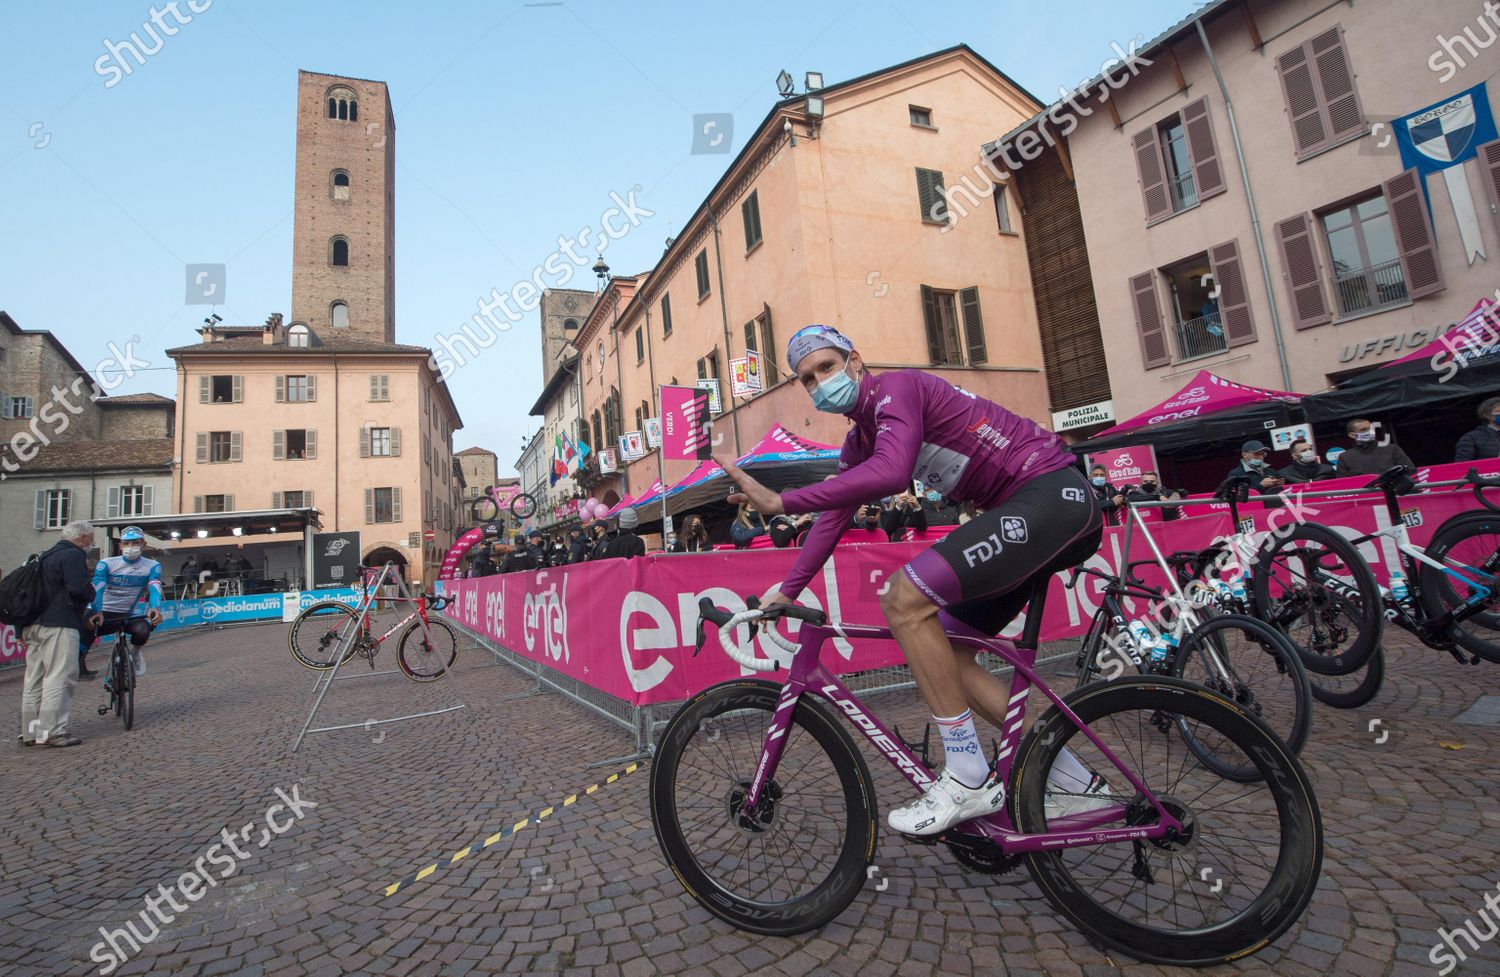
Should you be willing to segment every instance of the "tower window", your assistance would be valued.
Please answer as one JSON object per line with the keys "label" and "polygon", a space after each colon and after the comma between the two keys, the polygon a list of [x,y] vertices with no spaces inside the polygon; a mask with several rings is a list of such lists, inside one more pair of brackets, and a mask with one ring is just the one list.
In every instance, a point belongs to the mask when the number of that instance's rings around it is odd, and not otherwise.
{"label": "tower window", "polygon": [[350,192],[350,178],[348,172],[341,170],[335,170],[332,175],[331,186],[331,192],[333,200],[348,201]]}
{"label": "tower window", "polygon": [[330,259],[332,265],[347,267],[349,263],[349,245],[347,240],[341,237],[337,237],[332,240]]}
{"label": "tower window", "polygon": [[330,90],[327,98],[328,118],[343,121],[357,121],[357,100],[354,92],[348,88],[339,87]]}
{"label": "tower window", "polygon": [[337,329],[347,328],[349,324],[349,316],[347,303],[340,301],[334,301],[330,308],[330,316],[333,327]]}

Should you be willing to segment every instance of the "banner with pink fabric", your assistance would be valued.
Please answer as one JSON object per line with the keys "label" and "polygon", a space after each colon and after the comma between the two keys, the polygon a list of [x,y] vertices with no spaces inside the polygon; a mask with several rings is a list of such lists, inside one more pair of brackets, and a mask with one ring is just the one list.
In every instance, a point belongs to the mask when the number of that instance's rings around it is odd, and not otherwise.
{"label": "banner with pink fabric", "polygon": [[[445,582],[443,591],[458,598],[446,611],[456,621],[517,654],[542,663],[610,695],[637,705],[680,700],[711,684],[741,675],[742,669],[726,657],[712,640],[696,658],[692,653],[700,598],[706,596],[730,610],[744,609],[743,596],[761,594],[785,577],[797,555],[796,549],[760,549],[613,560],[538,571]],[[799,600],[827,611],[835,621],[881,623],[880,596],[889,577],[926,544],[902,542],[839,547]],[[1044,642],[1080,636],[1099,605],[1103,586],[1097,578],[1081,577],[1075,589],[1066,588],[1067,573],[1052,578],[1041,631]],[[1230,531],[1228,513],[1216,513],[1153,525],[1151,534],[1164,552],[1199,550]],[[824,658],[836,672],[847,673],[903,663],[895,642],[839,639]],[[1320,508],[1315,520],[1355,537],[1390,525],[1384,506],[1333,500]],[[1478,506],[1466,493],[1442,492],[1409,497],[1402,507],[1419,508],[1423,515],[1411,532],[1415,543],[1424,544],[1444,518]],[[1088,566],[1114,573],[1128,560],[1150,556],[1150,549],[1138,531],[1132,537],[1132,553],[1123,553],[1124,527],[1111,527]],[[1266,533],[1292,521],[1292,512],[1286,507],[1245,513],[1246,530]],[[1395,556],[1389,546],[1366,543],[1360,549],[1383,583]],[[784,654],[760,636],[756,638],[757,654],[776,659]],[[1147,566],[1141,576],[1157,583],[1162,578]],[[1004,634],[1019,635],[1024,614]],[[1127,601],[1133,613],[1147,610]]]}
{"label": "banner with pink fabric", "polygon": [[1173,396],[1151,408],[1092,436],[1091,440],[1103,440],[1132,430],[1177,422],[1255,404],[1276,401],[1291,404],[1301,400],[1298,394],[1261,388],[1229,381],[1206,370],[1201,370]]}

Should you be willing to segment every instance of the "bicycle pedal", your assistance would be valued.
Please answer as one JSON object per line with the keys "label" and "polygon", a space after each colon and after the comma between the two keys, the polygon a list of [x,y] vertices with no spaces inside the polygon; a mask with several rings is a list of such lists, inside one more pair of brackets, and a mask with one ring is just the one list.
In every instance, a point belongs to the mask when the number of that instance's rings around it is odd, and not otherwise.
{"label": "bicycle pedal", "polygon": [[915,835],[902,832],[896,832],[900,837],[906,841],[927,846],[934,846],[940,842],[945,840],[945,834],[931,835]]}

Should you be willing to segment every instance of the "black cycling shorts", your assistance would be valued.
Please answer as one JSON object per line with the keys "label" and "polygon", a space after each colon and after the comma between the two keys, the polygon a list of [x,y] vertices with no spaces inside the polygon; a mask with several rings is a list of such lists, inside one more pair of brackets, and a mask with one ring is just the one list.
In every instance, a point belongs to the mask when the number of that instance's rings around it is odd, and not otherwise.
{"label": "black cycling shorts", "polygon": [[1102,539],[1102,517],[1095,491],[1079,469],[1070,467],[1034,477],[999,505],[962,525],[909,562],[902,570],[921,592],[951,616],[985,634],[995,635],[1005,628],[1028,603],[1034,580],[1081,564],[1096,552]]}

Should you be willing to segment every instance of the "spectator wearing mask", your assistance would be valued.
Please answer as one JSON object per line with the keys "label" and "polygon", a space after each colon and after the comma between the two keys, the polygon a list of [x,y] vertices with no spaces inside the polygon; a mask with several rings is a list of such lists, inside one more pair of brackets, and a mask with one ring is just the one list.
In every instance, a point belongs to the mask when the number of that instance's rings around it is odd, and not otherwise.
{"label": "spectator wearing mask", "polygon": [[547,564],[551,567],[559,567],[567,565],[570,561],[570,548],[560,537],[554,537],[550,542],[547,549]]}
{"label": "spectator wearing mask", "polygon": [[96,594],[86,569],[86,552],[94,543],[94,529],[87,521],[74,521],[63,528],[60,541],[41,555],[41,573],[47,604],[39,617],[24,629],[21,636],[27,647],[21,714],[20,742],[24,745],[75,746],[83,741],[69,732],[72,698],[78,676],[79,648],[85,627],[83,614]]}
{"label": "spectator wearing mask", "polygon": [[1335,470],[1339,477],[1380,475],[1392,468],[1399,466],[1415,469],[1415,465],[1406,453],[1391,439],[1384,444],[1377,443],[1377,432],[1369,419],[1359,418],[1350,421],[1346,429],[1353,443],[1351,447],[1339,456]]}
{"label": "spectator wearing mask", "polygon": [[1491,397],[1482,402],[1478,409],[1478,415],[1481,422],[1479,426],[1465,433],[1456,444],[1454,462],[1469,462],[1500,457],[1500,397]]}
{"label": "spectator wearing mask", "polygon": [[896,496],[882,512],[881,527],[892,542],[903,538],[905,529],[924,530],[928,527],[927,515],[923,508],[919,499],[910,491]]}
{"label": "spectator wearing mask", "polygon": [[681,534],[677,535],[675,539],[669,539],[670,552],[677,553],[689,553],[706,552],[712,549],[709,539],[709,535],[701,517],[693,514],[685,520]]}
{"label": "spectator wearing mask", "polygon": [[[1180,491],[1168,491],[1161,486],[1158,474],[1153,471],[1144,471],[1141,482],[1138,486],[1127,489],[1125,495],[1126,501],[1156,502],[1181,500],[1182,495]],[[1176,506],[1164,505],[1159,510],[1164,521],[1171,521],[1181,517],[1180,509]]]}
{"label": "spectator wearing mask", "polygon": [[501,573],[524,572],[540,569],[545,565],[544,556],[540,548],[542,534],[535,530],[528,538],[519,540],[511,553],[507,555],[500,568]]}
{"label": "spectator wearing mask", "polygon": [[1334,468],[1320,460],[1312,444],[1305,439],[1296,439],[1290,446],[1292,462],[1280,470],[1279,474],[1286,483],[1295,484],[1335,478]]}
{"label": "spectator wearing mask", "polygon": [[767,532],[767,527],[760,513],[749,503],[741,503],[734,521],[731,526],[731,537],[736,549],[747,549],[751,540]]}
{"label": "spectator wearing mask", "polygon": [[640,520],[634,509],[626,508],[620,512],[617,518],[617,529],[606,536],[599,559],[632,558],[646,555],[645,543],[635,532]]}
{"label": "spectator wearing mask", "polygon": [[1101,465],[1095,465],[1090,468],[1090,482],[1096,493],[1106,525],[1118,525],[1120,516],[1119,507],[1124,503],[1123,490],[1117,488],[1108,482],[1106,468]]}
{"label": "spectator wearing mask", "polygon": [[1241,461],[1226,475],[1226,481],[1248,487],[1252,493],[1274,493],[1279,491],[1286,482],[1275,470],[1269,468],[1266,461],[1267,448],[1260,440],[1253,439],[1242,444]]}
{"label": "spectator wearing mask", "polygon": [[923,510],[929,526],[956,526],[959,522],[960,511],[958,506],[944,499],[940,492],[929,488],[920,497]]}

